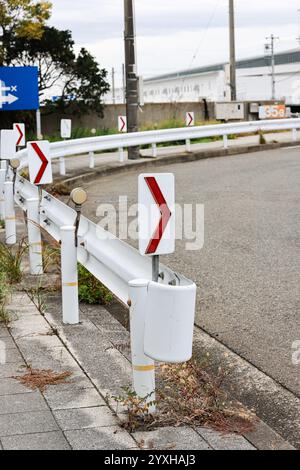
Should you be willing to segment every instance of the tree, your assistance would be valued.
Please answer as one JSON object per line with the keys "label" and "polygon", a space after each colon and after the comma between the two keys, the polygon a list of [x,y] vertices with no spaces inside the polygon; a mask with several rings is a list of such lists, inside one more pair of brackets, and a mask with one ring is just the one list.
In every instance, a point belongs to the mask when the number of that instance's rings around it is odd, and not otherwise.
{"label": "tree", "polygon": [[9,48],[12,42],[16,37],[23,38],[29,38],[38,39],[42,36],[45,23],[50,17],[52,5],[49,1],[42,1],[36,2],[32,0],[0,0],[0,46],[2,42],[2,46],[0,49],[0,65],[3,65],[6,60],[6,52]]}
{"label": "tree", "polygon": [[[77,56],[74,51],[74,43],[70,30],[62,31],[52,27],[45,26],[41,38],[28,38],[14,37],[6,51],[6,63],[13,65],[39,66],[39,83],[40,101],[46,105],[49,112],[59,110],[63,112],[70,110],[74,113],[81,113],[92,110],[101,116],[103,107],[101,97],[109,90],[109,86],[105,79],[107,75],[106,70],[101,69],[94,58],[86,49],[82,48]],[[55,89],[59,99],[54,104],[49,98],[49,93]]]}
{"label": "tree", "polygon": [[[93,56],[84,48],[82,48],[78,56],[65,75],[65,81],[60,98],[55,105],[63,112],[66,112],[69,107],[73,113],[82,114],[86,112],[95,111],[99,116],[103,116],[103,105],[101,101],[102,96],[109,91],[110,87],[106,81],[107,73],[106,69],[101,69]],[[67,97],[73,97],[77,99],[73,100]],[[48,101],[48,107],[50,104]]]}

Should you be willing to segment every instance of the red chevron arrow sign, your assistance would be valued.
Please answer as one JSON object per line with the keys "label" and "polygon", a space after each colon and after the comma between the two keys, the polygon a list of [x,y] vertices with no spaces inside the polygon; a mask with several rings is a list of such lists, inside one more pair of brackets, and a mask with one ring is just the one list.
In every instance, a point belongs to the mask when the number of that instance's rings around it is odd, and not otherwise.
{"label": "red chevron arrow sign", "polygon": [[40,141],[36,142],[29,142],[27,145],[29,166],[30,182],[37,185],[49,184],[53,182],[51,161],[50,154],[50,147],[48,141]]}
{"label": "red chevron arrow sign", "polygon": [[186,125],[187,127],[191,127],[195,125],[195,116],[194,112],[187,112],[186,115]]}
{"label": "red chevron arrow sign", "polygon": [[125,116],[118,116],[118,128],[119,132],[127,133],[127,117]]}
{"label": "red chevron arrow sign", "polygon": [[26,145],[25,132],[25,124],[21,123],[14,123],[13,126],[13,128],[16,132],[17,137],[16,146],[22,147]]}
{"label": "red chevron arrow sign", "polygon": [[175,211],[174,207],[175,201],[174,174],[142,174],[139,178],[139,249],[142,255],[156,255],[169,254],[175,252]]}

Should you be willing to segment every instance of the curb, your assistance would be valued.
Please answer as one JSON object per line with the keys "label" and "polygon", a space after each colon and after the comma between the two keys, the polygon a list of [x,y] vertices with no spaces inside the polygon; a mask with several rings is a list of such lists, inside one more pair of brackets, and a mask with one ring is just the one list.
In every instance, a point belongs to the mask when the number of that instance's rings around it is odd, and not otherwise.
{"label": "curb", "polygon": [[163,165],[197,161],[204,159],[215,158],[245,154],[249,154],[264,151],[291,147],[300,145],[300,141],[294,141],[296,142],[282,143],[273,143],[242,146],[240,147],[232,147],[228,149],[219,149],[202,151],[186,152],[174,155],[174,154],[159,156],[155,158],[151,157],[144,157],[139,160],[128,161],[122,164],[116,161],[102,166],[94,171],[88,171],[85,173],[78,174],[70,178],[64,179],[57,178],[56,183],[62,183],[72,190],[77,185],[79,185],[91,181],[100,176],[107,176],[121,172],[127,172],[137,168],[141,170],[153,167],[165,166]]}

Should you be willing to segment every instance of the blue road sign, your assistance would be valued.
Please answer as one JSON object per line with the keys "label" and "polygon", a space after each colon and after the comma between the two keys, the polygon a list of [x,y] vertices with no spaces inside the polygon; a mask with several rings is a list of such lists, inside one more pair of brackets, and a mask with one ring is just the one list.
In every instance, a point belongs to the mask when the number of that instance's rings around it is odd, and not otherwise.
{"label": "blue road sign", "polygon": [[39,108],[38,70],[38,67],[0,67],[0,111],[27,110],[35,110]]}

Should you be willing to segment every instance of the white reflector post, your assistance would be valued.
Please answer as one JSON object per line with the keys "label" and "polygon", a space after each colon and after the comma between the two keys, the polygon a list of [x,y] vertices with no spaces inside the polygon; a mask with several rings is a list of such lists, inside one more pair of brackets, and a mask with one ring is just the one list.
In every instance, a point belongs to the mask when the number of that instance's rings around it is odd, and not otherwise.
{"label": "white reflector post", "polygon": [[[130,321],[131,343],[133,378],[133,383],[134,389],[137,395],[142,398],[147,397],[147,403],[151,402],[155,400],[155,368],[154,361],[145,355],[144,350],[144,332],[145,310],[145,306],[147,302],[147,289],[149,281],[145,280],[134,280],[129,283],[129,294],[131,306],[130,309]],[[155,410],[155,406],[151,405],[149,410],[152,414]]]}
{"label": "white reflector post", "polygon": [[7,245],[14,245],[16,242],[16,219],[14,203],[14,184],[11,180],[4,183],[5,211],[5,240]]}
{"label": "white reflector post", "polygon": [[0,169],[0,220],[4,220],[5,218],[5,205],[4,200],[5,202],[4,193],[4,186],[6,174],[6,170],[4,169]]}
{"label": "white reflector post", "polygon": [[77,248],[75,244],[75,226],[64,226],[60,228],[61,238],[61,265],[62,289],[63,324],[78,324],[79,322],[78,285],[77,256]]}
{"label": "white reflector post", "polygon": [[27,214],[28,235],[29,249],[30,271],[32,275],[39,275],[43,274],[42,246],[41,234],[39,222],[39,198],[30,198],[26,200]]}

